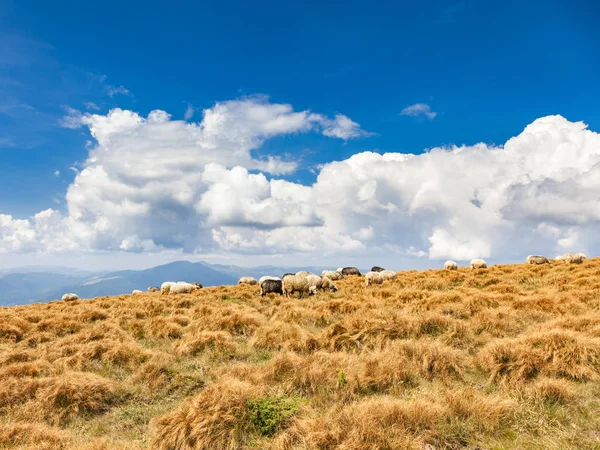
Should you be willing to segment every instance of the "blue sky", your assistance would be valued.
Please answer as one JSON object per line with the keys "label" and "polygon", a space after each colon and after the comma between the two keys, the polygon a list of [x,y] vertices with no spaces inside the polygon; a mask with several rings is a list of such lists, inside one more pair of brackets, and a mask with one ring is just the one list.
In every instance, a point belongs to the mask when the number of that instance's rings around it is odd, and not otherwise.
{"label": "blue sky", "polygon": [[[202,121],[202,111],[220,102],[263,94],[274,104],[291,104],[296,111],[308,110],[330,117],[343,113],[369,133],[357,139],[332,139],[316,133],[293,133],[274,136],[252,152],[256,157],[273,155],[297,161],[298,170],[279,177],[310,186],[323,163],[346,159],[365,150],[421,154],[425,149],[454,144],[503,144],[538,118],[559,113],[570,121],[584,121],[591,130],[600,130],[600,82],[600,32],[597,27],[600,5],[592,1],[556,1],[288,2],[111,2],[76,2],[6,1],[0,2],[0,158],[4,170],[0,182],[0,212],[23,220],[49,207],[66,213],[65,192],[80,169],[94,142],[86,127],[73,129],[59,125],[68,108],[104,115],[115,106],[145,115],[159,108],[182,120],[189,105],[196,111],[189,121]],[[406,107],[425,103],[436,116],[400,114]]]}

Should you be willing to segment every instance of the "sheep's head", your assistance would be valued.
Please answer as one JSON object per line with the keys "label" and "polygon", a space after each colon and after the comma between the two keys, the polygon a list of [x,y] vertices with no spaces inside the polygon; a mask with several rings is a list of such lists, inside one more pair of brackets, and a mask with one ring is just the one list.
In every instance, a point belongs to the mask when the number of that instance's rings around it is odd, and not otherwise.
{"label": "sheep's head", "polygon": [[315,286],[310,286],[309,289],[309,295],[317,295],[317,287]]}
{"label": "sheep's head", "polygon": [[199,289],[203,287],[201,283],[197,282],[192,282],[194,283],[190,283],[197,289]]}
{"label": "sheep's head", "polygon": [[337,292],[338,290],[337,286],[336,286],[333,284],[331,284],[330,289],[329,287],[330,292]]}

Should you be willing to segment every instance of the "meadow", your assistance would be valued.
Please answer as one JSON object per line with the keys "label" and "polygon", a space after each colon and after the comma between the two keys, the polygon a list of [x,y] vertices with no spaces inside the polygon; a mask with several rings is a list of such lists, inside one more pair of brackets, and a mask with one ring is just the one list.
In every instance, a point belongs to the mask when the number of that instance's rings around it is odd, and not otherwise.
{"label": "meadow", "polygon": [[0,308],[0,449],[173,450],[204,449],[371,449],[599,449],[600,441],[600,259],[588,259],[582,264],[500,265],[472,271],[468,269],[398,272],[398,279],[366,288],[362,276],[336,281],[339,291],[301,300],[274,295],[260,298],[258,286],[225,286],[203,289],[187,295],[142,294]]}

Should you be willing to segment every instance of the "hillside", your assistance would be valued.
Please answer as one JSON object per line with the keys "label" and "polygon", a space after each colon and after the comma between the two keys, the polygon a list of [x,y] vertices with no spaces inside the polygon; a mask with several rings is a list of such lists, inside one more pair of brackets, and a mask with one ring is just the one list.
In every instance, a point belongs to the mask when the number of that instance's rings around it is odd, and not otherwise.
{"label": "hillside", "polygon": [[480,270],[398,272],[398,279],[366,289],[363,276],[338,281],[339,291],[301,300],[273,296],[261,298],[257,286],[227,286],[207,288],[190,295],[162,296],[158,294],[124,295],[68,303],[56,302],[0,309],[0,448],[43,449],[342,449],[587,449],[600,448],[600,258],[577,265],[500,265]]}

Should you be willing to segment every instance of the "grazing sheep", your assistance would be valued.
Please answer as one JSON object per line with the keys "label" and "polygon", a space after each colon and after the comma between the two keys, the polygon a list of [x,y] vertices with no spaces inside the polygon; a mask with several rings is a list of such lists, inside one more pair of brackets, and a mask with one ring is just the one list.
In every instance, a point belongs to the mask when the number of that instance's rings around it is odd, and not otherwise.
{"label": "grazing sheep", "polygon": [[133,290],[131,295],[136,295],[143,294],[143,291],[139,290]]}
{"label": "grazing sheep", "polygon": [[322,276],[322,281],[320,287],[323,290],[329,289],[330,292],[337,292],[338,290],[337,286],[333,283],[331,279],[325,276],[323,278]]}
{"label": "grazing sheep", "polygon": [[382,284],[384,280],[380,273],[371,271],[365,275],[365,282],[367,287],[372,284]]}
{"label": "grazing sheep", "polygon": [[576,255],[581,257],[583,261],[584,260],[588,258],[587,257],[584,253],[577,253]]}
{"label": "grazing sheep", "polygon": [[198,289],[199,289],[198,286],[185,282],[181,282],[174,283],[170,288],[170,294],[185,294],[190,293]]}
{"label": "grazing sheep", "polygon": [[195,286],[200,289],[204,287],[203,286],[200,282],[192,282],[191,284]]}
{"label": "grazing sheep", "polygon": [[353,275],[361,276],[361,274],[359,270],[355,267],[346,267],[342,269],[342,273],[344,276]]}
{"label": "grazing sheep", "polygon": [[377,266],[373,266],[371,269],[372,272],[381,272],[385,270],[384,268]]}
{"label": "grazing sheep", "polygon": [[322,282],[322,277],[315,274],[311,274],[303,277],[308,281],[310,286],[315,286],[319,289]]}
{"label": "grazing sheep", "polygon": [[161,284],[161,295],[164,295],[169,294],[171,286],[175,284],[175,282],[168,281]]}
{"label": "grazing sheep", "polygon": [[261,293],[261,297],[263,297],[267,294],[272,293],[283,295],[282,281],[278,279],[274,280],[275,279],[265,279],[260,283]]}
{"label": "grazing sheep", "polygon": [[159,292],[161,289],[159,287],[155,286],[150,286],[152,287],[148,287],[147,292]]}
{"label": "grazing sheep", "polygon": [[257,283],[257,282],[253,277],[245,276],[247,277],[243,277],[238,280],[238,285],[241,284],[256,285]]}
{"label": "grazing sheep", "polygon": [[444,269],[449,270],[458,270],[458,265],[455,261],[449,260],[444,263]]}
{"label": "grazing sheep", "polygon": [[538,265],[541,264],[548,264],[549,260],[544,256],[538,255],[529,255],[526,259],[526,264]]}
{"label": "grazing sheep", "polygon": [[310,285],[306,278],[300,276],[294,275],[289,275],[284,277],[282,281],[282,289],[285,296],[288,297],[295,292],[299,293],[299,298],[303,298],[304,294],[311,294],[311,291],[316,291],[315,287]]}
{"label": "grazing sheep", "polygon": [[62,301],[66,301],[65,302],[77,300],[79,299],[78,295],[74,293],[67,293],[62,296]]}
{"label": "grazing sheep", "polygon": [[312,273],[307,271],[300,271],[295,274],[295,275],[303,277],[306,277],[310,275],[316,275]]}
{"label": "grazing sheep", "polygon": [[567,264],[581,264],[583,261],[583,257],[579,254],[569,253],[565,253],[567,254],[560,255],[555,258],[557,260],[562,261]]}
{"label": "grazing sheep", "polygon": [[274,281],[281,280],[281,278],[272,276],[263,276],[258,280],[258,284],[261,285],[266,280],[270,280]]}
{"label": "grazing sheep", "polygon": [[393,280],[398,278],[396,272],[388,270],[384,270],[380,272],[378,272],[384,281],[389,280]]}
{"label": "grazing sheep", "polygon": [[487,263],[482,259],[472,259],[470,263],[470,267],[472,270],[477,269],[483,269],[487,268]]}
{"label": "grazing sheep", "polygon": [[339,280],[344,278],[343,274],[339,271],[324,270],[322,271],[322,275],[323,277],[327,277],[331,280],[335,280],[333,281]]}

